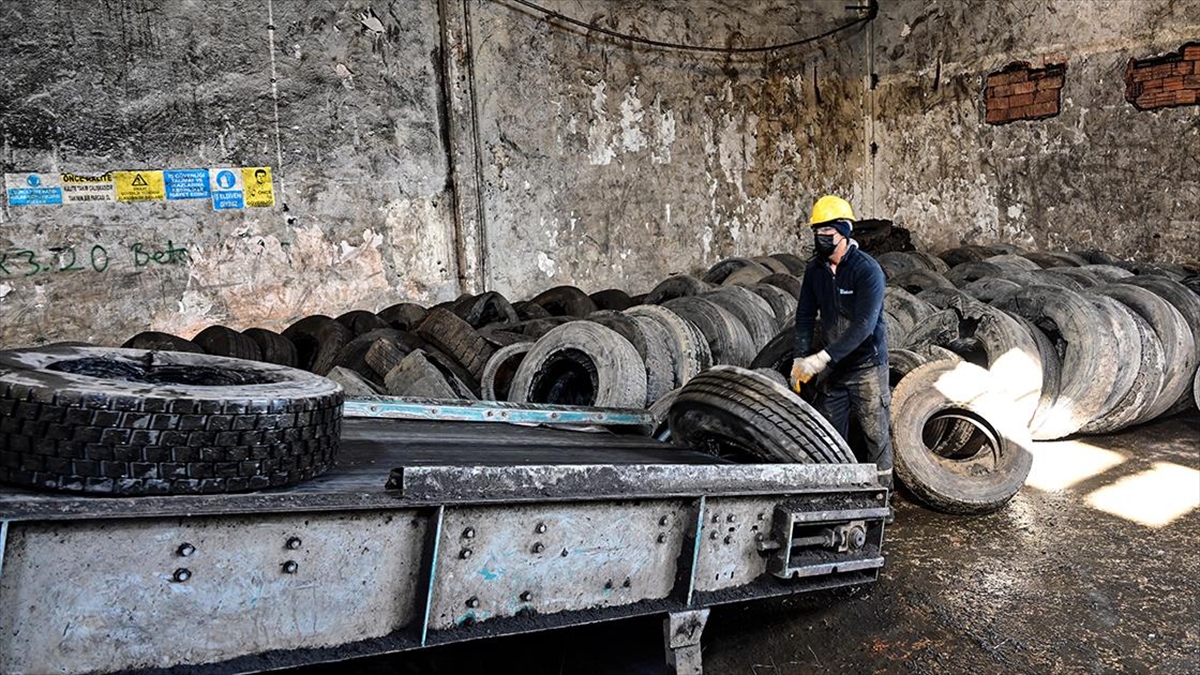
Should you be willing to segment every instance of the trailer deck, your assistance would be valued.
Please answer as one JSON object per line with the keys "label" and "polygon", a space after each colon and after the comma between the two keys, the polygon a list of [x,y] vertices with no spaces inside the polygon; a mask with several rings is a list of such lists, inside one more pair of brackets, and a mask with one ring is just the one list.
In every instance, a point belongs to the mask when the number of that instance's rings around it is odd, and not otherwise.
{"label": "trailer deck", "polygon": [[873,465],[734,464],[642,436],[460,421],[392,418],[348,403],[338,469],[294,488],[256,493],[159,497],[99,498],[0,488],[0,672],[101,672],[162,669],[186,664],[192,672],[254,672],[646,614],[668,614],[667,654],[680,671],[699,672],[699,636],[711,605],[872,582],[880,567],[887,492],[876,484]]}

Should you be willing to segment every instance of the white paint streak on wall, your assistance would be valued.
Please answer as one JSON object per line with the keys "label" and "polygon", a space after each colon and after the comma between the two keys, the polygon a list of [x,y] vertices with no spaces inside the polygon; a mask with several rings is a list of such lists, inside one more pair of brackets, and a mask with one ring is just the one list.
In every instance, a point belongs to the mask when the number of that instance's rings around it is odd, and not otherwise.
{"label": "white paint streak on wall", "polygon": [[537,251],[537,263],[538,269],[542,271],[547,277],[553,277],[557,270],[556,263],[543,251]]}
{"label": "white paint streak on wall", "polygon": [[621,105],[621,124],[620,139],[622,148],[628,152],[638,151],[646,147],[647,143],[646,136],[639,127],[645,115],[637,92],[637,82],[636,77],[630,87],[626,92]]}

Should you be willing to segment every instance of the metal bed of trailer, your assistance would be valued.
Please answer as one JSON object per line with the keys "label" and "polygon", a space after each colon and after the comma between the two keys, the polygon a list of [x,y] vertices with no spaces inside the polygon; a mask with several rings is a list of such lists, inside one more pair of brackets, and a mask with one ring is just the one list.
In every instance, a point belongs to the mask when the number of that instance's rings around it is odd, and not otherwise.
{"label": "metal bed of trailer", "polygon": [[[375,398],[347,401],[337,469],[291,489],[243,494],[102,498],[0,488],[0,673],[84,673],[188,667],[189,672],[256,672],[641,615],[663,614],[668,660],[679,672],[700,672],[700,634],[712,605],[873,582],[881,565],[887,492],[876,484],[873,464],[739,464],[613,428],[646,428],[652,421],[641,411]],[[588,431],[551,428],[558,425],[587,426]]]}

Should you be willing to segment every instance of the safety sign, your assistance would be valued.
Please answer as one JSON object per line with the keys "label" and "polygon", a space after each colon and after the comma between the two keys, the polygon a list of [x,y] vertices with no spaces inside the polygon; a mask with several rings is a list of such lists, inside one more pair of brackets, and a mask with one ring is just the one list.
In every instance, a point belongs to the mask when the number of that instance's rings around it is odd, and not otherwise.
{"label": "safety sign", "polygon": [[243,189],[242,171],[232,168],[213,168],[208,171],[211,183],[211,197],[214,210],[241,209],[245,207],[245,197]]}
{"label": "safety sign", "polygon": [[270,167],[249,167],[242,169],[245,197],[245,205],[249,207],[271,207],[275,204]]}
{"label": "safety sign", "polygon": [[68,204],[94,202],[110,202],[116,200],[112,171],[97,175],[85,175],[69,173],[60,173],[63,195],[63,203]]}
{"label": "safety sign", "polygon": [[63,193],[58,174],[52,174],[21,173],[22,174],[5,174],[5,185],[8,206],[58,205],[63,202]]}
{"label": "safety sign", "polygon": [[114,182],[117,201],[124,202],[163,200],[166,196],[163,171],[119,171],[114,173]]}
{"label": "safety sign", "polygon": [[210,198],[209,181],[209,171],[202,169],[186,169],[182,170],[168,170],[163,172],[167,200],[202,199]]}

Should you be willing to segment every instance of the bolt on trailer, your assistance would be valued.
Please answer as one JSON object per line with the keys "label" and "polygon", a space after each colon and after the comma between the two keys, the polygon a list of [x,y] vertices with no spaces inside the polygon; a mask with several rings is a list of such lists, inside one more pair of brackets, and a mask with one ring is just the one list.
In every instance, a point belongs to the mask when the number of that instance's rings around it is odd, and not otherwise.
{"label": "bolt on trailer", "polygon": [[[700,672],[700,637],[710,606],[873,582],[881,565],[887,495],[870,464],[736,464],[636,434],[592,433],[550,427],[563,424],[643,428],[653,421],[644,411],[493,403],[466,404],[374,398],[346,401],[340,464],[323,476],[291,488],[260,493],[98,498],[0,488],[0,672],[87,673],[186,667],[193,672],[256,672],[642,615],[663,614],[668,661],[680,672]],[[537,427],[487,422],[533,422]]]}

